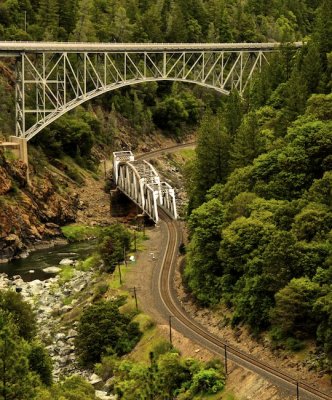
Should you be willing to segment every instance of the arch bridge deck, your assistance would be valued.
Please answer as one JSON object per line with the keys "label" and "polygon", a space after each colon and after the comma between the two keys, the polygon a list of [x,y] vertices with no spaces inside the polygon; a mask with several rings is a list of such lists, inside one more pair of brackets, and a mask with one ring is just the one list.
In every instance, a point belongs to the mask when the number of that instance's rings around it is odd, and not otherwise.
{"label": "arch bridge deck", "polygon": [[[193,83],[215,90],[227,96],[233,88],[241,93],[245,91],[254,73],[260,70],[263,63],[268,62],[268,53],[280,50],[281,43],[118,43],[8,42],[0,41],[0,57],[16,57],[16,136],[28,141],[45,127],[64,114],[82,103],[109,91],[129,85],[147,82],[166,80]],[[303,43],[295,42],[293,48],[301,47]]]}

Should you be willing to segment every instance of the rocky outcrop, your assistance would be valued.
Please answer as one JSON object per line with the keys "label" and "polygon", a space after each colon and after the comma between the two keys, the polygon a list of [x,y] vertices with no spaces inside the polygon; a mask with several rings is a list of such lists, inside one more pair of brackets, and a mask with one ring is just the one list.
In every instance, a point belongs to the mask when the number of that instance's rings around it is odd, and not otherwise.
{"label": "rocky outcrop", "polygon": [[29,187],[26,180],[26,166],[18,160],[8,161],[0,149],[0,262],[5,262],[14,257],[19,255],[37,242],[44,240],[49,240],[61,234],[59,226],[68,223],[75,221],[79,202],[78,194],[72,192],[68,187],[63,187],[50,172],[45,169],[42,176],[38,175],[34,176]]}

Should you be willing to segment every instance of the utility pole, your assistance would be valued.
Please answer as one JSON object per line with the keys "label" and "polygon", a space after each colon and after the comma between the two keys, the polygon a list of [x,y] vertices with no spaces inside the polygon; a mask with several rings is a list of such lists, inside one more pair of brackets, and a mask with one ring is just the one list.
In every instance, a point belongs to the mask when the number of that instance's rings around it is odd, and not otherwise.
{"label": "utility pole", "polygon": [[120,263],[118,263],[119,277],[119,281],[122,286],[122,281],[121,270]]}
{"label": "utility pole", "polygon": [[126,254],[126,249],[124,245],[123,252],[124,262],[127,267]]}
{"label": "utility pole", "polygon": [[138,310],[138,306],[137,295],[136,288],[134,285],[133,291],[134,289],[134,294],[136,309],[137,312]]}
{"label": "utility pole", "polygon": [[300,399],[299,394],[299,384],[297,380],[296,384],[296,388],[297,400],[299,400]]}
{"label": "utility pole", "polygon": [[173,316],[169,315],[169,339],[171,347],[172,345],[172,323],[171,321],[172,317]]}
{"label": "utility pole", "polygon": [[225,374],[227,377],[228,372],[227,359],[227,344],[225,344],[224,347],[224,351],[225,367]]}
{"label": "utility pole", "polygon": [[137,241],[136,232],[136,228],[134,231],[134,250],[136,253],[137,249]]}

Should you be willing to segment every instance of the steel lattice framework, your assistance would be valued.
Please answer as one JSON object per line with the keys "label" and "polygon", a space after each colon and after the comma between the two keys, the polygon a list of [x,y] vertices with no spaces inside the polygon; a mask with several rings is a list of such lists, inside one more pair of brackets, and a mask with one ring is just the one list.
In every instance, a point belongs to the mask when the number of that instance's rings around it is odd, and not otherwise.
{"label": "steel lattice framework", "polygon": [[[166,80],[195,83],[227,95],[233,88],[243,93],[256,70],[260,69],[263,63],[267,61],[267,53],[279,49],[280,45],[276,43],[177,44],[126,44],[78,43],[17,42],[0,42],[0,57],[16,57],[16,136],[28,140],[57,118],[86,101],[106,92],[125,86],[145,82]],[[294,47],[300,47],[302,43],[295,43]]]}
{"label": "steel lattice framework", "polygon": [[130,151],[113,152],[113,174],[115,182],[118,188],[140,207],[144,213],[150,216],[153,221],[157,223],[159,219],[158,214],[158,207],[163,208],[173,219],[178,219],[174,189],[166,182],[161,182],[158,173],[151,164],[144,160],[135,160],[133,153]]}

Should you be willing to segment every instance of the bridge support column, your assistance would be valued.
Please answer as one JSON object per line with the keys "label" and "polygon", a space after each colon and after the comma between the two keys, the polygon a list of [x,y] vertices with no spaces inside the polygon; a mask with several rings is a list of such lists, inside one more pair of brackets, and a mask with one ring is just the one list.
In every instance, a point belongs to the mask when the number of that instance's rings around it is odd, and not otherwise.
{"label": "bridge support column", "polygon": [[27,139],[18,137],[16,136],[10,136],[10,140],[12,143],[16,143],[19,147],[18,146],[19,154],[19,158],[26,166],[27,167],[26,172],[27,183],[30,184],[29,170],[28,151],[27,143]]}
{"label": "bridge support column", "polygon": [[114,189],[110,191],[111,203],[110,207],[111,209],[111,215],[114,217],[126,217],[130,215],[135,215],[136,211],[136,205],[125,195],[119,190],[118,189]]}

